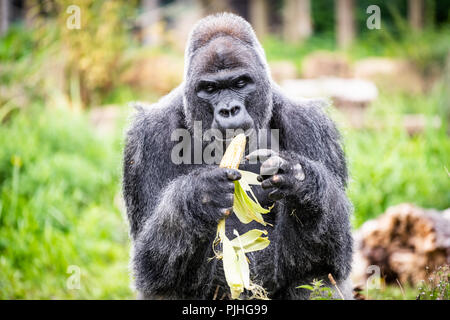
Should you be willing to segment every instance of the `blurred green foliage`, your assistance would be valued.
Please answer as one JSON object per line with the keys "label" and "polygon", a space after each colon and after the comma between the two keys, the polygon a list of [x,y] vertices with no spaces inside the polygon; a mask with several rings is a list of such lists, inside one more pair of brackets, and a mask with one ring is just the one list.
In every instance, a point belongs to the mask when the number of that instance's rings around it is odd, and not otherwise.
{"label": "blurred green foliage", "polygon": [[[84,116],[71,112],[33,107],[25,113],[20,113],[9,122],[0,127],[0,234],[0,299],[24,299],[107,298],[132,298],[128,268],[129,247],[126,221],[117,206],[120,198],[120,174],[121,143],[118,137],[97,137]],[[67,273],[70,264],[81,268],[80,290],[70,290],[66,285],[71,274]]]}
{"label": "blurred green foliage", "polygon": [[264,46],[268,60],[288,60],[294,62],[299,72],[301,72],[303,58],[317,50],[334,51],[339,51],[347,56],[351,62],[366,57],[385,57],[405,59],[412,62],[416,66],[426,75],[440,68],[444,65],[450,50],[450,24],[446,25],[439,29],[427,29],[422,32],[410,32],[407,25],[403,22],[401,26],[404,30],[401,34],[397,34],[387,29],[383,29],[366,33],[362,36],[346,50],[339,50],[337,47],[334,34],[325,34],[307,38],[304,43],[293,44],[284,42],[279,36],[268,36],[264,41]]}
{"label": "blurred green foliage", "polygon": [[[390,206],[405,202],[410,202],[420,206],[442,209],[450,208],[450,178],[446,171],[450,166],[450,140],[448,136],[449,127],[447,121],[442,121],[440,128],[434,128],[432,124],[432,116],[436,114],[440,101],[439,96],[444,93],[435,92],[434,94],[418,97],[414,99],[400,95],[382,95],[370,108],[368,118],[375,119],[379,123],[383,123],[383,128],[377,129],[358,130],[352,129],[343,130],[346,155],[349,161],[349,167],[351,178],[349,186],[349,194],[355,209],[353,217],[353,226],[358,227],[367,220],[375,217],[386,210]],[[424,133],[411,136],[407,133],[402,121],[402,115],[416,112],[421,112],[427,115],[427,125]],[[444,116],[440,119],[445,120]]]}
{"label": "blurred green foliage", "polygon": [[[406,19],[400,17],[406,17],[408,13],[408,0],[393,0],[389,1],[381,0],[359,0],[354,2],[355,10],[355,20],[356,28],[363,37],[373,32],[366,27],[367,19],[369,15],[366,10],[369,6],[374,5],[378,6],[380,10],[382,22],[381,26],[383,30],[387,30],[398,35],[402,34],[403,30],[398,28],[400,23],[406,24]],[[321,35],[332,35],[335,30],[336,19],[335,8],[335,0],[322,0],[318,1],[311,1],[312,19],[314,22],[314,29],[316,34]],[[450,7],[447,1],[431,0],[425,0],[425,27],[432,30],[437,25],[450,22]]]}
{"label": "blurred green foliage", "polygon": [[[127,18],[133,14],[135,1],[106,1],[84,0],[77,3],[82,14],[80,29],[75,30],[67,28],[61,28],[61,41],[62,49],[67,56],[66,67],[67,77],[77,82],[81,101],[85,104],[98,104],[105,93],[118,84],[118,77],[120,73],[120,60],[125,47],[130,46],[127,27]],[[72,0],[58,0],[58,5],[63,9],[73,4]],[[58,25],[65,25],[68,15],[59,14]]]}

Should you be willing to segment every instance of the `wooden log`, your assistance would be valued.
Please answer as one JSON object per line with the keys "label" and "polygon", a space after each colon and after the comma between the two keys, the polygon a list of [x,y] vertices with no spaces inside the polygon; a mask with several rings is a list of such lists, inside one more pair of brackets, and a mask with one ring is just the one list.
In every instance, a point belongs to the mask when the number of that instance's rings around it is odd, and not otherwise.
{"label": "wooden log", "polygon": [[[441,265],[450,264],[450,222],[449,215],[432,209],[424,209],[408,203],[389,208],[380,218],[366,222],[355,235],[358,261],[354,261],[358,264],[358,272],[363,273],[364,267],[371,265],[376,265],[380,267],[382,275],[388,283],[394,283],[397,279],[401,282],[415,284],[427,277],[427,267],[432,270]],[[354,279],[366,278],[368,274],[353,274]]]}

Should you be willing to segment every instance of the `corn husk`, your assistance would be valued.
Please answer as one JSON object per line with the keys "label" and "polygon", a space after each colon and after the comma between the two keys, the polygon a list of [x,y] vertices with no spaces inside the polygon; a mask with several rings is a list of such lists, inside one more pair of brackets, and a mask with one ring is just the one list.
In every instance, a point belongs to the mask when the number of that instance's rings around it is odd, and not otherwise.
{"label": "corn husk", "polygon": [[253,229],[240,236],[232,240],[231,243],[236,250],[240,249],[245,253],[257,251],[265,249],[270,243],[267,237],[262,237],[263,234],[267,236],[267,231],[263,230]]}
{"label": "corn husk", "polygon": [[232,299],[237,299],[244,290],[244,281],[240,269],[240,265],[237,254],[230,240],[226,237],[225,232],[225,218],[219,222],[218,229],[219,236],[222,243],[222,247],[223,253],[222,252],[223,266],[226,280],[230,288],[231,294]]}
{"label": "corn husk", "polygon": [[[216,240],[214,242],[213,247],[216,257],[223,260],[223,267],[226,280],[229,286],[232,299],[238,299],[245,288],[253,293],[253,297],[261,299],[267,299],[267,294],[263,288],[253,283],[250,278],[250,272],[249,261],[245,254],[251,252],[262,250],[270,244],[268,238],[262,236],[267,234],[266,230],[253,229],[240,236],[236,230],[233,231],[237,238],[231,240],[227,238],[225,231],[225,225],[226,217],[218,223]],[[261,184],[256,180],[257,175],[253,173],[245,171],[240,171],[242,176],[240,180],[235,182],[235,189],[233,207],[233,211],[242,223],[247,224],[254,220],[266,226],[262,215],[267,213],[271,210],[263,208],[259,203],[249,184]],[[219,167],[238,169],[241,160],[245,151],[246,138],[244,134],[240,134],[233,139],[228,147]],[[217,253],[214,246],[222,242],[222,253]],[[249,192],[252,198],[246,193]]]}

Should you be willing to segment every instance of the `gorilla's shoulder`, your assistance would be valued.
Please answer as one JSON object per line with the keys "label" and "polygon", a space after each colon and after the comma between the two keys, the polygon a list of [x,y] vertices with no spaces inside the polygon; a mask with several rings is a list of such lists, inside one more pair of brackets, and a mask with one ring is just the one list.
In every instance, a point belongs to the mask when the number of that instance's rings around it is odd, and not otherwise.
{"label": "gorilla's shoulder", "polygon": [[339,135],[334,123],[327,114],[326,110],[330,103],[324,99],[308,99],[290,98],[283,92],[279,88],[275,88],[273,94],[273,113],[277,123],[285,132],[299,135],[308,133],[313,136],[311,138],[321,139],[326,138],[339,139]]}
{"label": "gorilla's shoulder", "polygon": [[326,100],[294,99],[289,98],[279,90],[275,89],[273,93],[273,117],[272,128],[280,129],[280,137],[281,147],[305,155],[311,159],[325,163],[329,169],[336,173],[342,180],[344,186],[347,178],[347,173],[345,156],[342,149],[340,134],[331,118],[326,114],[326,109],[329,104]]}
{"label": "gorilla's shoulder", "polygon": [[170,135],[173,130],[183,126],[183,104],[182,91],[179,86],[170,93],[162,98],[157,102],[153,104],[149,104],[138,102],[132,104],[135,110],[131,117],[131,122],[129,127],[128,134],[151,135],[166,136],[166,133]]}

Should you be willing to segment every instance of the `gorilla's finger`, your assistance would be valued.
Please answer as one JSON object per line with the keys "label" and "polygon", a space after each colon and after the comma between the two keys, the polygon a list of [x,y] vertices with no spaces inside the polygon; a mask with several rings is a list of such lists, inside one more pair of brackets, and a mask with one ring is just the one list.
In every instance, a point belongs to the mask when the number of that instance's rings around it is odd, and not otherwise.
{"label": "gorilla's finger", "polygon": [[245,157],[248,161],[251,161],[258,160],[262,162],[273,156],[275,156],[278,154],[274,151],[269,149],[259,149],[252,152]]}
{"label": "gorilla's finger", "polygon": [[221,193],[223,194],[216,193],[212,195],[211,200],[207,205],[213,206],[214,207],[218,210],[222,209],[223,208],[228,208],[233,206],[234,202],[234,193],[230,193],[226,192],[228,193]]}
{"label": "gorilla's finger", "polygon": [[276,201],[281,199],[284,198],[285,194],[280,190],[279,189],[275,189],[275,190],[269,193],[268,198],[271,200]]}
{"label": "gorilla's finger", "polygon": [[273,183],[269,180],[271,179],[267,179],[265,180],[261,183],[261,187],[264,189],[266,189],[274,187],[272,184]]}
{"label": "gorilla's finger", "polygon": [[273,187],[279,187],[283,184],[285,183],[286,178],[283,177],[283,175],[279,175],[277,174],[273,176],[271,176],[267,179],[266,179],[261,183],[261,187],[264,189],[270,188]]}
{"label": "gorilla's finger", "polygon": [[234,201],[234,194],[232,193],[228,193],[230,194],[225,194],[225,199],[226,203],[230,203],[232,205]]}
{"label": "gorilla's finger", "polygon": [[234,193],[235,185],[232,181],[228,181],[228,182],[223,184],[219,184],[219,187],[214,190],[216,194],[222,194],[227,193],[231,195],[235,194]]}
{"label": "gorilla's finger", "polygon": [[278,156],[273,156],[268,159],[268,160],[264,161],[260,168],[260,175],[263,176],[271,176],[275,174],[279,173],[281,168],[285,167],[286,161],[280,157]]}
{"label": "gorilla's finger", "polygon": [[241,178],[241,174],[238,170],[232,169],[227,169],[226,175],[229,180],[234,181],[239,180]]}
{"label": "gorilla's finger", "polygon": [[285,183],[285,179],[286,180],[282,175],[275,174],[277,175],[273,175],[269,180],[273,186],[277,186],[278,187]]}
{"label": "gorilla's finger", "polygon": [[232,207],[228,207],[230,208],[224,208],[220,210],[221,214],[225,216],[229,216],[230,215],[232,211]]}

